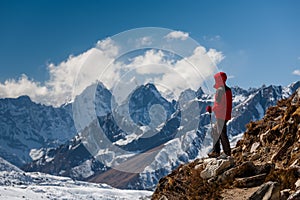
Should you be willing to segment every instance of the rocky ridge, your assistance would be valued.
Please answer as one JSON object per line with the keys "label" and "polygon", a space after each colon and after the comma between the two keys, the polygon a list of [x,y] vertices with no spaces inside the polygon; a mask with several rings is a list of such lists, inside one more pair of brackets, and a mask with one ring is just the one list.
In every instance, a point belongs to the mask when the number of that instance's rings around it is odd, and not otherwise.
{"label": "rocky ridge", "polygon": [[226,158],[207,158],[197,159],[188,164],[181,165],[169,175],[160,180],[152,197],[153,200],[160,199],[168,200],[177,199],[248,199],[252,200],[263,199],[268,199],[293,200],[300,199],[300,88],[290,98],[278,101],[277,105],[269,108],[262,119],[248,124],[242,139],[237,142],[236,147],[232,149],[232,157]]}

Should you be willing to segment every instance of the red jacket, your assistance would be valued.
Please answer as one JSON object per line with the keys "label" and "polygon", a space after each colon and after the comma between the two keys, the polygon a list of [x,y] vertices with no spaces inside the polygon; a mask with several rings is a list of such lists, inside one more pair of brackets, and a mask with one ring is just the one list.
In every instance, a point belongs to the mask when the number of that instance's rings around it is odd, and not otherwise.
{"label": "red jacket", "polygon": [[217,119],[228,120],[232,119],[231,118],[232,104],[232,94],[231,90],[225,83],[227,79],[227,77],[225,73],[223,72],[219,72],[214,76],[215,80],[215,84],[214,86],[216,90],[215,99],[214,104],[212,109],[214,112]]}

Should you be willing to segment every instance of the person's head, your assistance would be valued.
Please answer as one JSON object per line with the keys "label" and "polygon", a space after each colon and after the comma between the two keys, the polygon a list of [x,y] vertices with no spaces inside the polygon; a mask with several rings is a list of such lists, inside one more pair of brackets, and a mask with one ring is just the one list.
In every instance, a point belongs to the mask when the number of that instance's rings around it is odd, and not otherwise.
{"label": "person's head", "polygon": [[214,88],[220,88],[218,87],[222,86],[226,85],[227,76],[225,72],[219,72],[214,75],[215,83]]}

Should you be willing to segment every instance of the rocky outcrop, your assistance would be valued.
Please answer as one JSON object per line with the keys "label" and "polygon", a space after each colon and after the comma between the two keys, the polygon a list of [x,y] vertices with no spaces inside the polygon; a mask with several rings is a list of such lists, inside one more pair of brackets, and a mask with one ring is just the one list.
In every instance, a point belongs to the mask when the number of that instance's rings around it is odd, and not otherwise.
{"label": "rocky outcrop", "polygon": [[[288,99],[278,101],[277,105],[268,109],[265,116],[261,120],[249,123],[243,137],[232,150],[232,157],[221,159],[207,159],[209,158],[198,159],[188,164],[180,166],[170,174],[160,180],[152,197],[152,199],[211,199],[266,199],[270,200],[277,199],[281,200],[300,199],[300,88],[297,92]],[[242,190],[244,191],[243,195],[237,195]]]}

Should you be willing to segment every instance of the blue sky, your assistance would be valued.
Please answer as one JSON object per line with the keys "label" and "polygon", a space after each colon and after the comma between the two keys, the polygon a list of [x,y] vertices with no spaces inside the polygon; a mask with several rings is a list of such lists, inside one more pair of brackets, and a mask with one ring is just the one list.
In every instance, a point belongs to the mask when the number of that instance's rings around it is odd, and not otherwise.
{"label": "blue sky", "polygon": [[299,79],[300,71],[300,1],[292,0],[239,1],[235,0],[224,1],[210,0],[179,1],[173,0],[154,0],[150,1],[116,0],[97,1],[45,0],[28,1],[0,0],[0,83],[8,79],[18,79],[22,74],[26,74],[32,80],[41,82],[46,81],[49,77],[48,67],[49,63],[57,64],[65,60],[71,55],[78,55],[95,46],[97,41],[129,29],[141,27],[162,27],[186,32],[194,39],[207,48],[213,48],[224,53],[225,59],[217,66],[233,77],[229,81],[229,85],[238,85],[245,88],[258,87],[264,84],[279,84],[286,85]]}

